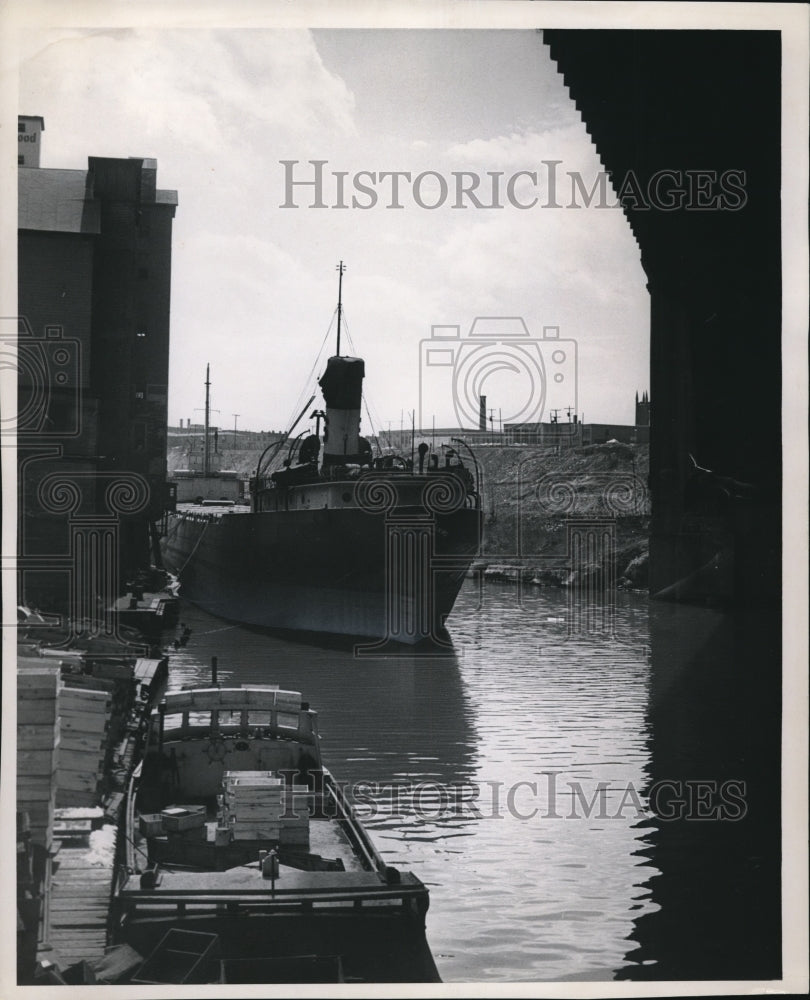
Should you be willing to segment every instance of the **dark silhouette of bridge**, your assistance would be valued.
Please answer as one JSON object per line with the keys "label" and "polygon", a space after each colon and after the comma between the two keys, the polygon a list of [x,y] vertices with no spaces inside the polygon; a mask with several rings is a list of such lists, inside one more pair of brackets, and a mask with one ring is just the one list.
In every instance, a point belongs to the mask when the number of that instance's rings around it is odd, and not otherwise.
{"label": "dark silhouette of bridge", "polygon": [[646,886],[661,909],[636,919],[622,979],[767,979],[780,977],[781,495],[781,278],[780,216],[781,150],[780,33],[765,31],[637,31],[549,30],[543,36],[615,186],[624,192],[623,209],[638,243],[650,294],[651,382],[650,490],[652,498],[650,562],[651,595],[702,606],[651,607],[651,685],[648,715],[651,782],[738,779],[745,783],[746,813],[736,822],[680,820],[651,822],[644,854],[653,867]]}

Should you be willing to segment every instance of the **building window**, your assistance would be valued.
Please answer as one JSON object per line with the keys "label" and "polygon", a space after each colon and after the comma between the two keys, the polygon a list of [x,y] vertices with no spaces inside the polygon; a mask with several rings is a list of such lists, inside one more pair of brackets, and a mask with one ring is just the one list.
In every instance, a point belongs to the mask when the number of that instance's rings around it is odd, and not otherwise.
{"label": "building window", "polygon": [[18,133],[26,133],[26,123],[22,122],[18,122]]}
{"label": "building window", "polygon": [[24,155],[18,155],[18,166],[20,165],[24,165],[25,160]]}

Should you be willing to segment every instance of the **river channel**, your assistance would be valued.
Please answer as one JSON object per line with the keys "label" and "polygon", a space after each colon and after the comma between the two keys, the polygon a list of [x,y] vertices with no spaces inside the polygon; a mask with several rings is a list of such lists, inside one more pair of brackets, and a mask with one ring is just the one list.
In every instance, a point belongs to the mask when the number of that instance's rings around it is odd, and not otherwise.
{"label": "river channel", "polygon": [[[189,644],[171,656],[171,688],[209,678],[211,656],[217,655],[221,683],[265,682],[297,690],[318,711],[324,761],[352,796],[385,861],[416,873],[431,889],[426,933],[444,982],[763,977],[778,972],[778,795],[759,795],[778,764],[778,702],[759,701],[762,724],[753,743],[747,720],[750,690],[743,685],[727,718],[716,708],[729,702],[725,680],[740,642],[740,627],[719,612],[652,605],[639,594],[620,594],[601,630],[576,634],[566,592],[488,583],[482,588],[468,579],[448,623],[454,646],[448,656],[356,657],[348,646],[304,643],[225,622],[185,603],[180,618],[193,630]],[[681,814],[696,797],[706,804],[702,823]],[[650,792],[665,779],[670,784],[651,809]],[[712,786],[695,792],[696,780]]]}

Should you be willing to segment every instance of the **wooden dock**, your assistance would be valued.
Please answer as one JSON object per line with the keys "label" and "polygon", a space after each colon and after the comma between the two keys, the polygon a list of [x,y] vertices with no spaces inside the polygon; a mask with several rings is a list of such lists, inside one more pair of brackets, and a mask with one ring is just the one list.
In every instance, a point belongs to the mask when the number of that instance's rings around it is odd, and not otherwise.
{"label": "wooden dock", "polygon": [[100,865],[88,843],[75,846],[63,844],[56,855],[49,899],[49,943],[59,957],[62,970],[84,959],[91,963],[102,957],[107,943],[107,928],[114,868],[110,864]]}
{"label": "wooden dock", "polygon": [[122,976],[131,957],[105,956],[115,863],[115,844],[126,783],[138,756],[141,725],[168,679],[168,659],[139,657],[130,650],[96,654],[43,647],[37,642],[17,656],[17,835],[18,973],[20,984],[63,983],[62,972],[83,978],[66,980],[74,984],[93,982],[98,961],[104,958],[104,975]]}

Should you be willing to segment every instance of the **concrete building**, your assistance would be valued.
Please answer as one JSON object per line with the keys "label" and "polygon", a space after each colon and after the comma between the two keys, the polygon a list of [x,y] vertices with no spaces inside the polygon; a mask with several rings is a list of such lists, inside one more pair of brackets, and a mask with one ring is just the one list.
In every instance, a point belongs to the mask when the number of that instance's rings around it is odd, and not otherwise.
{"label": "concrete building", "polygon": [[107,553],[83,586],[95,591],[104,588],[102,577],[116,586],[150,561],[150,527],[162,514],[165,496],[172,223],[177,203],[176,192],[157,189],[157,162],[151,159],[89,157],[85,169],[49,169],[39,166],[42,118],[20,117],[20,133],[35,139],[20,146],[18,249],[19,339],[18,343],[19,567],[19,593],[28,603],[63,608],[76,581],[77,523],[95,524],[99,532],[112,531],[116,542],[95,540]]}

